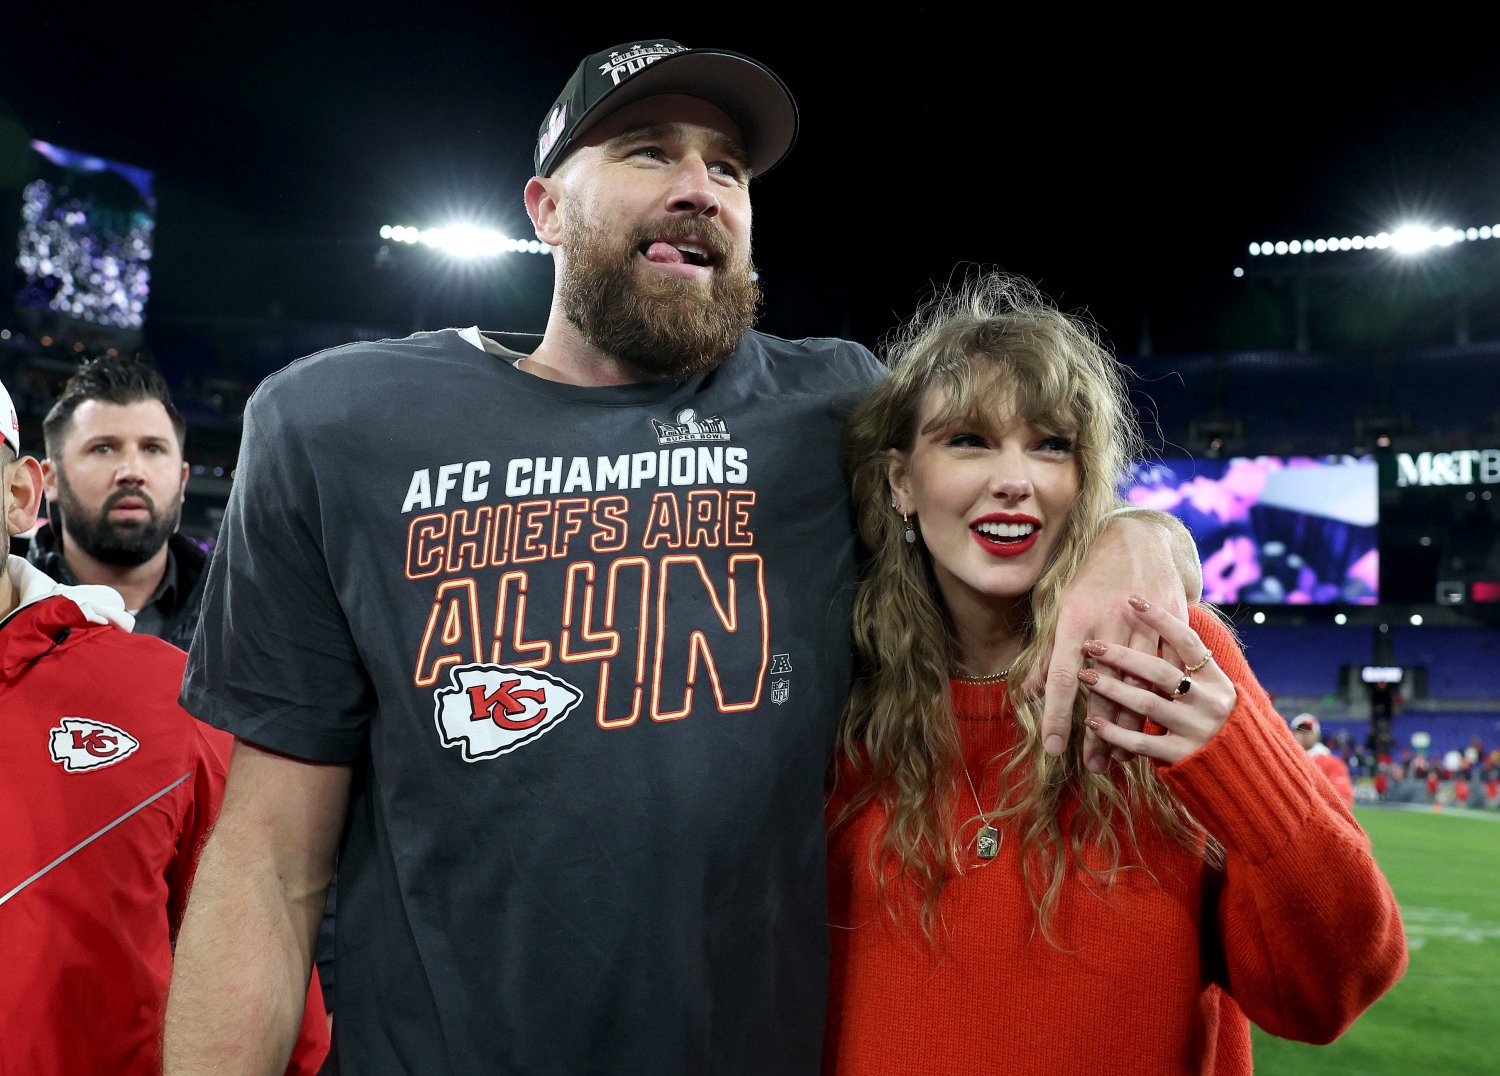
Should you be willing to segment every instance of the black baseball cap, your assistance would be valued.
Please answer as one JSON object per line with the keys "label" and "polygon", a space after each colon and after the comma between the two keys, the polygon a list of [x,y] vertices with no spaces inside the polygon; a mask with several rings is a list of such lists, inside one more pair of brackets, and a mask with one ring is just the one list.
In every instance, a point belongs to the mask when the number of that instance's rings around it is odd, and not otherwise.
{"label": "black baseball cap", "polygon": [[534,153],[535,175],[548,176],[591,127],[623,106],[649,96],[675,93],[701,98],[722,109],[740,128],[753,174],[762,175],[784,159],[795,141],[799,120],[796,104],[784,82],[765,66],[746,56],[725,50],[689,48],[667,38],[626,43],[588,56],[578,67],[542,123]]}

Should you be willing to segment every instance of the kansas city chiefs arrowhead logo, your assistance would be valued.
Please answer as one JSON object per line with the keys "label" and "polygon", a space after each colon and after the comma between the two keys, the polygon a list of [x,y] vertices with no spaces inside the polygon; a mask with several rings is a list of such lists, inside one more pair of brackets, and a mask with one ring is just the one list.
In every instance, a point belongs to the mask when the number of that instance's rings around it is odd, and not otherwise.
{"label": "kansas city chiefs arrowhead logo", "polygon": [[582,692],[563,680],[535,670],[499,665],[464,665],[450,670],[451,687],[436,690],[435,719],[444,747],[461,746],[463,759],[470,762],[496,757],[533,741],[561,721],[582,700]]}
{"label": "kansas city chiefs arrowhead logo", "polygon": [[79,717],[63,717],[59,727],[51,729],[49,745],[52,760],[62,766],[67,773],[95,769],[117,763],[135,751],[141,744],[124,730],[103,722]]}

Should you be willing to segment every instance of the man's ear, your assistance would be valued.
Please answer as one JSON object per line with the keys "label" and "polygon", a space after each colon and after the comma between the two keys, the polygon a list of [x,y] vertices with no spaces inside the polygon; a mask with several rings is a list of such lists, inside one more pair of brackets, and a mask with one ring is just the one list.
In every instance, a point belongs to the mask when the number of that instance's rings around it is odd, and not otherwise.
{"label": "man's ear", "polygon": [[910,514],[914,511],[911,502],[908,461],[906,455],[894,449],[887,451],[886,473],[894,505],[898,511]]}
{"label": "man's ear", "polygon": [[42,468],[34,458],[22,457],[3,469],[7,495],[5,505],[7,534],[18,535],[29,531],[35,524],[41,500],[43,483]]}
{"label": "man's ear", "polygon": [[534,177],[528,181],[524,193],[524,201],[538,239],[552,247],[560,246],[562,236],[562,222],[559,198],[562,181],[555,177]]}
{"label": "man's ear", "polygon": [[57,499],[57,468],[52,460],[49,458],[41,461],[40,470],[43,492],[48,503],[55,503]]}

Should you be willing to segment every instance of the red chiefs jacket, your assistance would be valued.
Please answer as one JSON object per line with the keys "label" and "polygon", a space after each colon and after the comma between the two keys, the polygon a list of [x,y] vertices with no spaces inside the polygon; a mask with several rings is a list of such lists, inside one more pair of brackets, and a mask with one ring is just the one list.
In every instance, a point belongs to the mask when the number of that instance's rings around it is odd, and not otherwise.
{"label": "red chiefs jacket", "polygon": [[[22,606],[0,624],[0,815],[7,829],[0,847],[0,1073],[159,1073],[161,1024],[175,938],[199,848],[220,805],[232,738],[192,718],[176,704],[186,654],[169,644],[101,622],[99,588],[62,588],[14,556],[8,568],[21,593]],[[311,1006],[291,1072],[315,1073],[327,1052],[328,1036],[320,1000],[310,991]]]}

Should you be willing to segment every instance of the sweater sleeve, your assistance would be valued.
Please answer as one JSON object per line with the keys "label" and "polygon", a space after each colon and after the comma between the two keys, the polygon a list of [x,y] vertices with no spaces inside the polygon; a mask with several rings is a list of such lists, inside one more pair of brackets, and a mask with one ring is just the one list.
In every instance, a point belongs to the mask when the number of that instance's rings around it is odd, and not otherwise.
{"label": "sweater sleeve", "polygon": [[1407,948],[1396,899],[1373,857],[1369,840],[1328,782],[1305,755],[1254,676],[1232,634],[1208,612],[1194,608],[1190,622],[1236,687],[1237,703],[1223,728],[1201,750],[1158,772],[1188,810],[1224,847],[1225,866],[1218,886],[1210,888],[1204,916],[1206,974],[1220,983],[1256,1025],[1280,1037],[1316,1043],[1332,1042],[1400,978],[1407,965]]}

